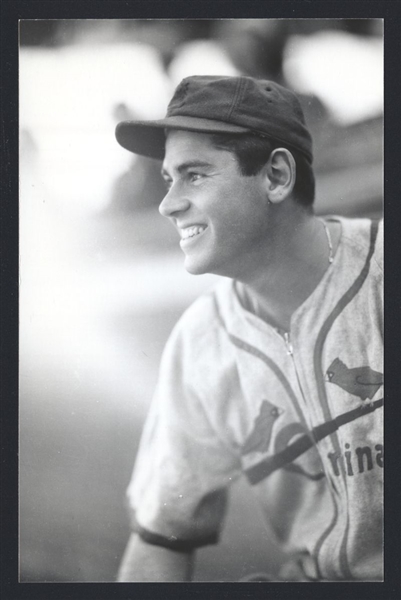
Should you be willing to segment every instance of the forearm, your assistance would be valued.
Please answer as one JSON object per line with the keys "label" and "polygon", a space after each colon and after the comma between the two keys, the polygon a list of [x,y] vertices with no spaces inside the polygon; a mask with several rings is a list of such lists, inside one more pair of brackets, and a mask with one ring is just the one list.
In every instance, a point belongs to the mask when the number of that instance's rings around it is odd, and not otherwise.
{"label": "forearm", "polygon": [[117,579],[120,582],[180,582],[191,581],[193,568],[194,553],[178,552],[146,543],[137,534],[132,534],[129,541],[122,560]]}

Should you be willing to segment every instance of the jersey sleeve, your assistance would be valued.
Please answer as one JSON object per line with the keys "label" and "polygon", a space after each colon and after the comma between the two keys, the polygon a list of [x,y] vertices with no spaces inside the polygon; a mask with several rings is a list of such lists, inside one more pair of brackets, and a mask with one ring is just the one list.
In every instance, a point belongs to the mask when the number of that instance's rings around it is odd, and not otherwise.
{"label": "jersey sleeve", "polygon": [[149,543],[183,551],[217,542],[225,513],[228,486],[241,472],[239,456],[218,435],[212,426],[203,402],[193,384],[196,377],[191,376],[197,368],[197,358],[191,351],[191,343],[180,330],[174,332],[166,346],[162,359],[158,383],[144,429],[128,493],[129,506],[132,512],[134,528],[144,540]]}

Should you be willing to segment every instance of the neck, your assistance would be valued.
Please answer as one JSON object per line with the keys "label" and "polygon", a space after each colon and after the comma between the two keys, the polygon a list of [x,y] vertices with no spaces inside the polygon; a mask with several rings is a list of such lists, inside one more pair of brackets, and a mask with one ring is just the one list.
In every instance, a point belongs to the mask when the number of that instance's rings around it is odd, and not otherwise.
{"label": "neck", "polygon": [[295,310],[307,299],[317,286],[329,266],[329,260],[331,253],[327,234],[321,220],[312,215],[303,214],[294,221],[289,219],[285,221],[285,226],[272,228],[272,238],[264,258],[258,261],[258,267],[241,278],[238,288],[241,299],[247,309],[266,321],[279,328],[289,332],[291,317]]}

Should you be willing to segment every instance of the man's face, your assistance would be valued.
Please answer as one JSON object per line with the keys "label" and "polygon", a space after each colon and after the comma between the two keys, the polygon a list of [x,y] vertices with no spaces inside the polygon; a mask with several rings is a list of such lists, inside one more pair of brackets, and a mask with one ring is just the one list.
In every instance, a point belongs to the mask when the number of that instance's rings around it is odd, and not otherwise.
{"label": "man's face", "polygon": [[160,213],[170,219],[180,233],[181,238],[180,245],[185,255],[185,268],[192,274],[212,273],[240,279],[251,270],[260,266],[260,259],[265,253],[268,243],[268,225],[266,183],[264,171],[254,176],[243,176],[240,172],[236,159],[232,153],[213,147],[210,135],[176,130],[168,133],[162,173],[169,187],[169,191],[159,207]]}

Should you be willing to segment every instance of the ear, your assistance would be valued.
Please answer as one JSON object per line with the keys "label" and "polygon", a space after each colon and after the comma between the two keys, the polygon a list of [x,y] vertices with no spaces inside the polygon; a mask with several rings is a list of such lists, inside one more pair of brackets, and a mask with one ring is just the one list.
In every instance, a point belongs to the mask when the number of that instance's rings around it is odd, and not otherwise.
{"label": "ear", "polygon": [[271,153],[266,165],[267,169],[267,192],[268,200],[273,204],[280,203],[291,195],[295,184],[296,176],[296,165],[295,160],[290,151],[284,148],[277,148]]}

